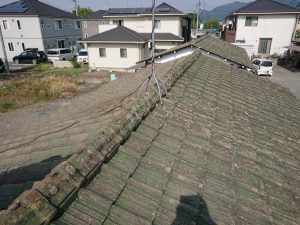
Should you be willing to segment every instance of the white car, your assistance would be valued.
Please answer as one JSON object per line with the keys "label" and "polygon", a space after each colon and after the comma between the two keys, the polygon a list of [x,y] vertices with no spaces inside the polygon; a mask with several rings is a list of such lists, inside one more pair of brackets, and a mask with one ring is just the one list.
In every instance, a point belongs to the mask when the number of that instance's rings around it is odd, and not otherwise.
{"label": "white car", "polygon": [[60,61],[69,61],[74,59],[74,54],[70,49],[64,48],[59,48],[57,49],[49,49],[47,52],[47,57],[49,62]]}
{"label": "white car", "polygon": [[79,52],[77,59],[77,62],[80,63],[88,63],[88,54],[87,49],[81,49]]}
{"label": "white car", "polygon": [[267,59],[262,59],[256,58],[252,60],[253,68],[253,72],[258,75],[265,75],[272,76],[273,72],[273,65],[272,61]]}

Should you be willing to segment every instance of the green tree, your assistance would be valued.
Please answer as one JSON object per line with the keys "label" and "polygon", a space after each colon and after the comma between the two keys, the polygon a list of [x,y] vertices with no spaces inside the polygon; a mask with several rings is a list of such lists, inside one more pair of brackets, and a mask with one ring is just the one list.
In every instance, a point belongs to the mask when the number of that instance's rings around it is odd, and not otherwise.
{"label": "green tree", "polygon": [[[90,15],[93,11],[91,8],[87,8],[83,7],[84,8],[78,7],[78,16],[79,16],[81,17]],[[73,14],[76,14],[76,10],[73,10]]]}
{"label": "green tree", "polygon": [[215,29],[219,29],[223,26],[219,23],[221,22],[217,20],[210,20],[206,22],[205,21],[204,28],[205,29],[212,29],[210,28]]}

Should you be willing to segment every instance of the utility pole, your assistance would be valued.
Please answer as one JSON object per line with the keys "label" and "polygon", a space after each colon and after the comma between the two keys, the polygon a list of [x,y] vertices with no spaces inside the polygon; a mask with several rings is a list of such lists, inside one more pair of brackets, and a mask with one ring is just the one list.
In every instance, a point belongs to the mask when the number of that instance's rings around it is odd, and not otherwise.
{"label": "utility pole", "polygon": [[6,51],[4,41],[3,33],[2,32],[2,28],[0,24],[0,39],[2,51],[4,57],[4,61],[5,67],[7,74],[10,74],[9,64],[8,63]]}
{"label": "utility pole", "polygon": [[78,7],[77,0],[71,0],[74,2],[75,6],[76,16],[78,16]]}
{"label": "utility pole", "polygon": [[196,33],[198,31],[199,27],[199,18],[201,11],[201,0],[199,0],[197,4],[197,18],[196,29]]}

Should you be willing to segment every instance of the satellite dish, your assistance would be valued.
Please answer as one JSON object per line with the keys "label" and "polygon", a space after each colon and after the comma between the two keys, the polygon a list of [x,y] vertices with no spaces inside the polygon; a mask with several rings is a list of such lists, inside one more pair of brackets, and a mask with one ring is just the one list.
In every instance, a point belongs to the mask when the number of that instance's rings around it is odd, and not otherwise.
{"label": "satellite dish", "polygon": [[202,22],[200,25],[200,30],[203,30],[204,26],[204,24]]}

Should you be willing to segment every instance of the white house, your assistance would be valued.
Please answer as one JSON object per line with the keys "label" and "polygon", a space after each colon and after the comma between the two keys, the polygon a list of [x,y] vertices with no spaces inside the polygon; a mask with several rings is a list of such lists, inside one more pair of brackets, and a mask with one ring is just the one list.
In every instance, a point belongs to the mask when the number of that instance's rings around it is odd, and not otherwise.
{"label": "white house", "polygon": [[297,16],[300,12],[299,10],[278,2],[271,0],[257,0],[239,9],[232,13],[226,18],[227,24],[232,24],[232,26],[227,25],[221,37],[226,41],[245,48],[249,56],[253,55],[259,55],[282,54],[286,49],[285,47],[290,45],[292,40],[297,18]]}
{"label": "white house", "polygon": [[[115,8],[108,9],[106,13],[99,16],[99,25],[98,23],[99,34],[87,38],[82,41],[88,49],[89,59],[89,66],[92,68],[97,68],[113,70],[123,70],[133,66],[138,61],[149,56],[148,42],[151,38],[152,24],[152,19],[151,8]],[[165,3],[163,3],[156,7],[155,34],[156,32],[156,47],[155,52],[158,53],[174,47],[184,42],[190,41],[191,21],[184,13]],[[88,20],[83,19],[83,23],[87,30],[89,25]],[[99,14],[97,11],[95,14]]]}
{"label": "white house", "polygon": [[[82,39],[81,21],[74,15],[44,3],[37,0],[22,0],[0,7],[0,25],[2,29],[8,60],[11,61],[13,57],[21,53],[26,48],[37,48],[40,50],[45,51],[50,48],[67,47],[74,45],[77,41]],[[2,59],[2,50],[0,56]]]}

